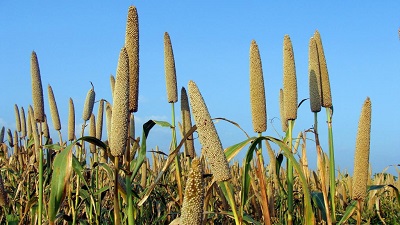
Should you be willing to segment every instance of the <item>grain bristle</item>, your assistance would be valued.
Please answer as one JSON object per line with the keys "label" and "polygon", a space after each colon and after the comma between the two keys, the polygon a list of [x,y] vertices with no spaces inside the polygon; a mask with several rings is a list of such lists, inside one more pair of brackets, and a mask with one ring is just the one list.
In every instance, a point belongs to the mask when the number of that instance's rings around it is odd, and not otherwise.
{"label": "grain bristle", "polygon": [[69,106],[68,123],[68,139],[69,141],[73,141],[75,138],[75,113],[74,104],[72,98],[70,98],[69,101]]}
{"label": "grain bristle", "polygon": [[321,81],[321,91],[322,93],[321,98],[321,102],[322,106],[328,108],[332,106],[332,101],[330,85],[328,69],[327,70],[327,65],[324,53],[323,45],[322,44],[322,40],[320,36],[320,34],[317,29],[314,34],[314,38],[316,42],[318,53],[318,58],[320,71]]}
{"label": "grain bristle", "polygon": [[318,55],[317,46],[314,38],[311,38],[309,42],[309,65],[308,70],[309,68],[309,87],[310,103],[310,107],[312,112],[320,112],[321,110],[321,91],[320,74],[320,70],[318,60]]}
{"label": "grain bristle", "polygon": [[250,52],[250,98],[253,128],[254,132],[260,133],[266,131],[267,127],[266,100],[265,95],[264,81],[263,77],[262,64],[258,47],[257,43],[253,40],[251,43]]}
{"label": "grain bristle", "polygon": [[110,150],[113,157],[122,156],[125,151],[126,145],[126,141],[128,136],[129,118],[129,68],[128,55],[125,48],[122,48],[120,54],[117,69],[116,77],[115,90],[113,102],[113,115],[111,119],[111,131]]}
{"label": "grain bristle", "polygon": [[186,185],[184,198],[181,213],[181,219],[180,224],[185,225],[193,225],[202,224],[203,213],[204,197],[204,189],[203,172],[201,163],[199,159],[195,158],[192,162],[191,168]]}
{"label": "grain bristle", "polygon": [[89,120],[92,113],[95,100],[95,93],[93,85],[92,88],[88,91],[85,102],[82,117],[82,119],[85,121]]}
{"label": "grain bristle", "polygon": [[[89,136],[94,137],[96,137],[96,123],[94,114],[92,113],[90,118],[89,125]],[[96,152],[96,145],[91,143],[89,145],[90,151],[92,154]]]}
{"label": "grain bristle", "polygon": [[23,107],[21,107],[20,109],[20,113],[21,129],[21,138],[25,138],[27,133],[26,121],[25,112]]}
{"label": "grain bristle", "polygon": [[96,138],[100,140],[102,139],[103,123],[104,105],[104,99],[101,99],[99,102],[99,106],[98,111],[96,123]]}
{"label": "grain bristle", "polygon": [[16,130],[19,132],[21,132],[21,123],[19,111],[17,104],[15,104],[14,107],[15,114],[16,124]]}
{"label": "grain bristle", "polygon": [[169,103],[173,103],[177,102],[177,85],[176,74],[174,56],[171,42],[169,34],[165,31],[164,38],[164,56],[165,74],[166,84],[167,94],[167,98]]}
{"label": "grain bristle", "polygon": [[211,170],[213,174],[215,181],[225,181],[231,179],[231,174],[229,170],[229,166],[220,140],[215,127],[203,98],[197,86],[194,81],[189,81],[188,89],[191,107],[192,111],[197,127],[200,142],[202,146],[205,155],[210,165]]}
{"label": "grain bristle", "polygon": [[137,10],[135,6],[130,6],[128,12],[127,22],[126,27],[125,44],[126,50],[128,54],[129,64],[129,108],[130,112],[137,112],[138,108],[138,101],[139,79],[139,28],[138,15]]}
{"label": "grain bristle", "polygon": [[295,120],[297,117],[297,83],[295,67],[294,54],[291,41],[289,36],[285,34],[284,38],[283,59],[283,78],[284,104],[284,108],[285,116],[287,120]]}
{"label": "grain bristle", "polygon": [[34,112],[34,119],[38,122],[44,122],[44,107],[43,92],[41,78],[40,72],[39,65],[36,53],[33,50],[31,57],[31,69],[32,89],[32,93]]}
{"label": "grain bristle", "polygon": [[[183,86],[181,89],[181,107],[182,121],[183,133],[185,136],[187,132],[192,128],[192,124],[190,111],[188,98],[186,90]],[[191,158],[195,157],[195,151],[194,146],[193,135],[191,134],[187,139],[185,142],[185,151],[187,156]]]}
{"label": "grain bristle", "polygon": [[369,96],[364,102],[361,112],[360,119],[359,119],[357,135],[355,153],[353,183],[352,190],[353,188],[352,197],[354,199],[363,201],[367,196],[367,188],[369,165],[370,144],[371,122],[371,102]]}
{"label": "grain bristle", "polygon": [[284,105],[284,93],[283,89],[280,89],[279,98],[280,114],[281,124],[283,133],[284,132],[286,132],[288,127],[288,120],[286,119]]}
{"label": "grain bristle", "polygon": [[51,86],[49,84],[48,86],[48,96],[49,104],[51,115],[53,126],[55,130],[61,130],[61,125],[58,110],[54,94]]}

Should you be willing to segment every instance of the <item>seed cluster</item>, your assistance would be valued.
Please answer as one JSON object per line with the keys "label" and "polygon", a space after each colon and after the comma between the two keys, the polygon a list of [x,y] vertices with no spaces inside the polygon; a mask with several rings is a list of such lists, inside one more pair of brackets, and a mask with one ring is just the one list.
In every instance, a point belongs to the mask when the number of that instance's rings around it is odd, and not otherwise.
{"label": "seed cluster", "polygon": [[297,91],[297,83],[295,67],[294,55],[291,41],[289,36],[285,34],[284,38],[283,59],[283,85],[284,97],[285,101],[284,102],[284,106],[285,118],[288,120],[295,120],[297,117],[297,98],[298,100]]}
{"label": "seed cluster", "polygon": [[188,88],[189,93],[190,103],[196,124],[200,142],[202,146],[205,155],[210,165],[211,171],[213,174],[215,181],[225,181],[231,178],[231,174],[229,170],[229,166],[220,140],[215,127],[203,98],[197,86],[194,81],[189,81]]}
{"label": "seed cluster", "polygon": [[43,92],[41,78],[40,72],[39,65],[36,53],[33,50],[31,57],[31,69],[32,89],[33,104],[34,110],[34,116],[33,118],[38,122],[44,122],[44,115],[45,117],[44,109]]}
{"label": "seed cluster", "polygon": [[182,207],[181,214],[181,218],[180,225],[198,225],[202,224],[203,211],[204,197],[204,189],[203,172],[201,164],[199,159],[195,158],[192,162],[192,165],[187,182],[185,190],[185,194]]}
{"label": "seed cluster", "polygon": [[320,34],[317,29],[314,34],[314,38],[316,42],[318,51],[318,56],[320,72],[321,80],[321,87],[322,95],[321,102],[323,107],[331,107],[332,105],[332,101],[330,85],[328,70],[323,48],[322,41],[320,35]]}
{"label": "seed cluster", "polygon": [[99,106],[98,111],[96,123],[96,138],[100,140],[101,140],[102,136],[103,122],[104,102],[104,99],[101,99],[99,102]]}
{"label": "seed cluster", "polygon": [[280,114],[281,121],[282,131],[285,132],[287,131],[288,125],[284,110],[284,94],[283,89],[280,89],[279,98]]}
{"label": "seed cluster", "polygon": [[15,114],[16,124],[16,129],[19,133],[21,130],[21,123],[19,111],[17,104],[15,104],[14,107]]}
{"label": "seed cluster", "polygon": [[58,110],[56,102],[52,88],[49,84],[48,86],[48,96],[49,104],[51,115],[53,126],[55,130],[61,130],[61,125]]}
{"label": "seed cluster", "polygon": [[82,118],[84,121],[88,121],[89,120],[92,113],[95,99],[95,92],[93,86],[92,87],[88,92],[86,97],[83,111]]}
{"label": "seed cluster", "polygon": [[320,112],[321,110],[321,90],[320,75],[320,71],[318,59],[318,55],[317,46],[314,38],[311,38],[309,44],[309,87],[310,103],[310,107],[312,112]]}
{"label": "seed cluster", "polygon": [[69,101],[69,106],[68,123],[68,140],[71,141],[75,139],[75,113],[74,104],[72,98],[70,98]]}
{"label": "seed cluster", "polygon": [[364,200],[367,196],[367,188],[369,165],[370,142],[371,124],[371,102],[369,96],[365,101],[363,105],[359,121],[357,134],[355,154],[354,168],[352,194],[352,198],[358,200]]}
{"label": "seed cluster", "polygon": [[26,132],[27,130],[26,125],[26,121],[25,112],[23,107],[21,107],[20,112],[21,129],[21,136],[22,138],[26,137]]}
{"label": "seed cluster", "polygon": [[[190,111],[188,98],[186,90],[183,86],[181,92],[181,107],[182,119],[183,133],[185,134],[191,129],[192,125]],[[193,135],[190,135],[186,141],[185,144],[186,155],[192,158],[195,156],[195,152],[193,139]]]}
{"label": "seed cluster", "polygon": [[166,84],[167,94],[167,98],[169,103],[173,103],[177,102],[177,85],[176,74],[174,56],[171,42],[169,34],[165,31],[164,38],[164,56],[165,72]]}
{"label": "seed cluster", "polygon": [[267,127],[266,101],[263,75],[262,66],[260,55],[257,43],[253,40],[251,43],[250,52],[250,99],[252,116],[253,130],[258,133],[266,131]]}

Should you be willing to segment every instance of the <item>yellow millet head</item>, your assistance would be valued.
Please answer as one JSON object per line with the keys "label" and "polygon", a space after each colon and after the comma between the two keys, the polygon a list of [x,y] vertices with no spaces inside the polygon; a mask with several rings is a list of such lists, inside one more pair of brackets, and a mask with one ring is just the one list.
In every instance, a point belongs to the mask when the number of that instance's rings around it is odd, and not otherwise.
{"label": "yellow millet head", "polygon": [[126,28],[125,43],[126,50],[128,54],[129,62],[129,77],[130,83],[129,88],[130,92],[129,97],[130,97],[129,102],[129,108],[130,112],[137,112],[138,108],[138,101],[139,79],[139,28],[138,15],[137,10],[135,6],[130,6],[128,12]]}
{"label": "yellow millet head", "polygon": [[250,97],[252,117],[253,129],[255,132],[260,133],[266,131],[267,127],[266,101],[265,94],[262,66],[260,55],[257,43],[253,40],[250,47]]}
{"label": "yellow millet head", "polygon": [[279,98],[280,111],[280,115],[282,130],[284,132],[286,132],[288,127],[288,121],[285,116],[284,107],[284,94],[283,89],[280,89]]}
{"label": "yellow millet head", "polygon": [[19,111],[17,104],[15,104],[14,107],[16,122],[16,129],[19,133],[21,130],[21,123]]}
{"label": "yellow millet head", "polygon": [[231,179],[231,174],[229,170],[229,166],[220,140],[215,127],[203,98],[197,86],[194,81],[189,81],[188,89],[191,107],[194,118],[196,124],[200,142],[202,146],[205,155],[210,165],[211,170],[213,174],[215,181],[225,181]]}
{"label": "yellow millet head", "polygon": [[44,107],[43,92],[41,78],[40,72],[39,65],[36,53],[33,50],[31,57],[31,69],[32,89],[32,93],[34,112],[34,119],[38,122],[44,122]]}
{"label": "yellow millet head", "polygon": [[204,189],[203,172],[201,163],[199,159],[195,158],[192,162],[192,166],[189,175],[186,185],[184,198],[181,213],[181,217],[180,225],[193,225],[202,224],[203,211],[204,197]]}
{"label": "yellow millet head", "polygon": [[164,38],[164,54],[165,76],[166,80],[167,98],[169,103],[173,103],[177,102],[177,84],[176,75],[175,64],[172,46],[169,34],[165,31]]}
{"label": "yellow millet head", "polygon": [[[192,126],[190,111],[188,98],[186,90],[183,86],[181,92],[181,104],[182,122],[184,136],[191,128]],[[186,141],[185,144],[186,155],[191,158],[195,157],[195,152],[193,139],[193,135],[190,135]]]}
{"label": "yellow millet head", "polygon": [[125,151],[126,145],[126,141],[128,137],[129,119],[129,66],[128,55],[126,49],[122,47],[120,54],[117,69],[115,87],[115,91],[113,101],[113,115],[111,118],[111,132],[110,149],[112,156],[117,157],[122,156]]}
{"label": "yellow millet head", "polygon": [[[90,118],[89,125],[89,136],[94,137],[96,137],[96,126],[95,117],[93,113],[92,113]],[[92,154],[96,152],[96,145],[91,143],[89,144],[90,148],[90,151]]]}
{"label": "yellow millet head", "polygon": [[26,119],[24,109],[25,108],[21,107],[20,112],[21,129],[21,136],[22,138],[26,137],[26,130],[27,132],[26,123]]}
{"label": "yellow millet head", "polygon": [[69,106],[68,123],[68,140],[71,141],[75,139],[75,113],[74,104],[72,98],[70,98],[69,101]]}
{"label": "yellow millet head", "polygon": [[58,110],[56,102],[52,88],[49,84],[48,86],[48,96],[49,104],[51,115],[53,126],[55,130],[61,130],[61,125]]}
{"label": "yellow millet head", "polygon": [[330,85],[329,76],[328,70],[323,48],[322,41],[321,36],[320,38],[320,34],[317,29],[314,34],[314,38],[316,42],[318,53],[319,66],[320,70],[321,82],[321,89],[322,93],[321,98],[321,103],[323,107],[331,107],[332,105],[332,101]]}
{"label": "yellow millet head", "polygon": [[88,91],[85,101],[82,117],[83,120],[85,121],[89,120],[92,113],[95,99],[95,93],[93,85],[92,84],[92,88]]}
{"label": "yellow millet head", "polygon": [[96,137],[97,139],[101,140],[102,136],[103,122],[104,102],[106,100],[102,99],[99,102],[99,106],[98,111],[96,123]]}
{"label": "yellow millet head", "polygon": [[289,36],[285,34],[284,38],[283,57],[283,79],[284,101],[284,108],[285,116],[287,120],[295,120],[297,117],[297,81],[296,76],[294,56],[292,44]]}
{"label": "yellow millet head", "polygon": [[309,42],[309,87],[310,103],[310,107],[312,112],[320,112],[321,110],[321,91],[320,76],[320,72],[318,60],[318,55],[317,46],[314,38],[311,38]]}
{"label": "yellow millet head", "polygon": [[359,121],[357,134],[355,154],[354,168],[352,192],[352,199],[359,200],[363,201],[367,196],[367,188],[369,165],[370,144],[371,122],[371,102],[368,96],[363,105]]}

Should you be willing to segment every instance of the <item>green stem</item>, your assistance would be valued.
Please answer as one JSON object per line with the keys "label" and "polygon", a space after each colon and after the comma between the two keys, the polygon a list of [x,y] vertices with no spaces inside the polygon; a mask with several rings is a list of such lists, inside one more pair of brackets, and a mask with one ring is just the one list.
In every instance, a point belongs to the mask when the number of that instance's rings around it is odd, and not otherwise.
{"label": "green stem", "polygon": [[335,192],[336,187],[335,178],[335,169],[334,148],[333,140],[332,121],[332,109],[330,108],[326,108],[327,117],[328,131],[329,152],[329,160],[330,166],[329,164],[330,177],[329,175],[330,181],[330,194],[331,206],[332,210],[331,212],[332,220],[332,224],[336,224],[335,207]]}
{"label": "green stem", "polygon": [[41,146],[42,146],[42,132],[41,123],[39,123],[39,146],[39,187],[39,197],[38,202],[39,200],[38,211],[38,225],[41,225],[42,223],[43,205],[43,150]]}
{"label": "green stem", "polygon": [[128,170],[126,176],[126,186],[127,196],[127,200],[128,214],[127,212],[128,220],[128,224],[130,225],[134,225],[134,213],[132,195],[131,179],[130,160],[130,145],[131,147],[130,141],[135,137],[132,137],[128,139],[128,143],[126,151],[127,165],[126,169]]}
{"label": "green stem", "polygon": [[234,199],[234,195],[232,190],[229,185],[229,182],[227,181],[223,181],[223,184],[226,190],[227,195],[228,197],[228,201],[232,209],[232,212],[234,216],[235,222],[236,225],[241,225],[241,219],[238,214],[236,208],[235,200]]}
{"label": "green stem", "polygon": [[114,223],[115,225],[119,225],[121,224],[120,211],[119,203],[118,188],[118,179],[119,161],[119,157],[117,156],[115,156],[114,163],[115,168],[114,185]]}
{"label": "green stem", "polygon": [[[293,183],[294,179],[293,170],[293,165],[291,160],[287,159],[287,182],[288,188],[287,186],[288,208],[288,224],[291,225],[293,222],[293,214],[294,208],[293,201],[294,203],[293,188]],[[293,121],[295,120],[289,120],[288,123],[288,148],[290,149],[291,153],[293,153],[292,146],[292,139],[293,125]]]}
{"label": "green stem", "polygon": [[[181,207],[183,200],[183,195],[181,177],[181,170],[179,162],[179,154],[176,154],[174,161],[175,167],[177,184],[178,188],[179,200],[179,204]],[[172,151],[176,149],[177,147],[176,135],[175,116],[175,109],[173,101],[171,104],[172,115],[171,118],[172,128],[171,126],[172,132],[172,149],[169,151]]]}

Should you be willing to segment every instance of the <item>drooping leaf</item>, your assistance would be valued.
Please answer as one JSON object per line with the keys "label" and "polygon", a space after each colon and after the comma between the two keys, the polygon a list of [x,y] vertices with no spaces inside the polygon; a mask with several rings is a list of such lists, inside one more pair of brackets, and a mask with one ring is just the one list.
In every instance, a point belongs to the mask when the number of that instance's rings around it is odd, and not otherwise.
{"label": "drooping leaf", "polygon": [[231,146],[225,149],[224,152],[228,162],[230,162],[241,150],[253,140],[254,140],[254,138],[250,138]]}
{"label": "drooping leaf", "polygon": [[349,217],[350,218],[351,217],[357,206],[357,201],[355,200],[353,200],[350,205],[347,206],[345,213],[344,213],[342,218],[341,219],[337,224],[338,225],[340,225],[347,221]]}
{"label": "drooping leaf", "polygon": [[322,219],[326,221],[327,220],[326,215],[326,210],[323,197],[323,193],[321,192],[313,192],[315,191],[311,192],[311,196],[313,201],[317,206],[320,211],[321,211]]}

